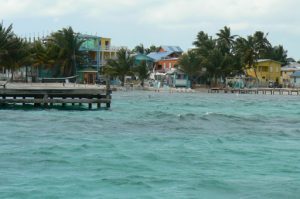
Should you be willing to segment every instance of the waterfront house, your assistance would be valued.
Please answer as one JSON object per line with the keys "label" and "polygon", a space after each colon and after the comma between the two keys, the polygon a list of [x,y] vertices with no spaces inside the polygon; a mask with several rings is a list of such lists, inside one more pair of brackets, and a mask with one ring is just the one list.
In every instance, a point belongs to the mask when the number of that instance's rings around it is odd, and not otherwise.
{"label": "waterfront house", "polygon": [[90,84],[94,84],[96,81],[98,71],[94,68],[90,67],[86,68],[85,68],[79,71],[78,72],[78,76],[81,81],[82,79],[82,83]]}
{"label": "waterfront house", "polygon": [[159,52],[153,52],[147,55],[149,57],[153,59],[154,61],[154,68],[155,72],[160,72],[164,73],[173,68],[178,64],[178,60],[181,55],[182,55],[183,51],[179,46],[161,46],[158,51]]}
{"label": "waterfront house", "polygon": [[[280,62],[269,59],[259,59],[255,64],[254,69],[252,68],[248,68],[246,71],[246,72],[249,77],[256,78],[256,77],[257,74],[257,77],[261,86],[268,86],[270,82],[280,84],[282,83],[281,74],[281,64]],[[256,71],[256,75],[255,74],[255,70]]]}
{"label": "waterfront house", "polygon": [[86,53],[85,63],[78,64],[78,71],[79,81],[83,83],[84,82],[91,84],[94,84],[98,78],[100,72],[102,67],[106,64],[108,59],[112,59],[115,58],[117,53],[122,47],[115,47],[111,46],[111,39],[97,36],[83,34],[79,34],[79,38],[83,39],[84,41],[80,48],[80,51],[82,51]]}
{"label": "waterfront house", "polygon": [[188,78],[188,75],[187,75],[182,71],[178,69],[174,68],[170,70],[166,73],[166,75],[167,85],[171,87],[177,88],[178,87],[190,88],[191,86],[191,84]]}
{"label": "waterfront house", "polygon": [[285,87],[288,87],[292,85],[294,82],[294,78],[291,78],[291,75],[295,72],[300,71],[300,64],[296,62],[292,62],[287,65],[282,67],[281,70],[281,75],[283,83],[284,88]]}
{"label": "waterfront house", "polygon": [[295,72],[291,75],[292,81],[293,79],[292,83],[293,87],[300,87],[300,71],[297,71]]}
{"label": "waterfront house", "polygon": [[143,62],[145,62],[149,69],[150,67],[152,70],[154,62],[154,61],[155,60],[150,57],[144,54],[135,54],[134,56],[133,54],[134,60],[134,65],[138,66],[139,65]]}

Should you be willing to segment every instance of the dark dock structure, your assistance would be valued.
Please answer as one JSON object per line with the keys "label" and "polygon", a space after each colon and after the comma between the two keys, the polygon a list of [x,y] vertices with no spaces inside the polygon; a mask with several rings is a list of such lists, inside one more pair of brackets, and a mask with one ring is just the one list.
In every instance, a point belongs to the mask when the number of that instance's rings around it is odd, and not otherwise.
{"label": "dark dock structure", "polygon": [[299,95],[300,93],[300,89],[294,88],[254,88],[250,89],[246,88],[242,89],[221,88],[212,88],[207,91],[210,93],[222,93],[220,92],[227,93],[246,94],[265,94],[276,95],[274,94],[283,95]]}
{"label": "dark dock structure", "polygon": [[3,88],[0,88],[0,107],[7,104],[12,105],[25,105],[30,104],[36,107],[50,107],[54,105],[58,105],[65,106],[68,104],[73,105],[78,105],[87,104],[89,109],[93,109],[93,105],[98,109],[102,107],[110,108],[111,104],[111,90],[109,86],[105,88],[91,87],[72,87],[44,85],[40,84],[39,86],[29,86],[31,85],[23,86],[12,86],[14,87],[3,86]]}

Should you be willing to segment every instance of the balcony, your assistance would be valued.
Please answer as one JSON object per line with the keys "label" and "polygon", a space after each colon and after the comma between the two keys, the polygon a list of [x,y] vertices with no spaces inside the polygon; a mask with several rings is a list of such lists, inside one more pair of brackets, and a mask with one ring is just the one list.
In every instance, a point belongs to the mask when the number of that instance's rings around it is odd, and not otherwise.
{"label": "balcony", "polygon": [[103,47],[99,46],[97,47],[93,47],[81,46],[80,49],[80,51],[94,51],[99,52],[97,51],[104,52],[117,52],[121,49],[129,49],[125,46],[109,46]]}
{"label": "balcony", "polygon": [[119,47],[115,46],[107,46],[99,49],[101,50],[99,51],[108,52],[116,52],[123,48],[126,49],[128,48],[124,46],[117,46]]}

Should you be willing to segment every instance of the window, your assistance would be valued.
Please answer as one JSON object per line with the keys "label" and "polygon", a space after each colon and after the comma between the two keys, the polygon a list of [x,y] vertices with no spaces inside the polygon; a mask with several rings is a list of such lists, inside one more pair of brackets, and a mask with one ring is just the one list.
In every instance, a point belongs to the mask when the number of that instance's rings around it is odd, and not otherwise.
{"label": "window", "polygon": [[169,63],[169,68],[172,68],[172,63]]}
{"label": "window", "polygon": [[166,69],[166,63],[164,63],[164,69]]}
{"label": "window", "polygon": [[269,70],[268,66],[262,66],[262,72],[268,72]]}
{"label": "window", "polygon": [[270,66],[270,72],[273,72],[273,68],[274,67]]}

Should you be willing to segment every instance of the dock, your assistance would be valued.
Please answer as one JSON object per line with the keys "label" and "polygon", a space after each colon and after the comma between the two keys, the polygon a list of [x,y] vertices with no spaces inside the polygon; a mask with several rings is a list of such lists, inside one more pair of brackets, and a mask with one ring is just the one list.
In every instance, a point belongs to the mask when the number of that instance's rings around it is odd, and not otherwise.
{"label": "dock", "polygon": [[300,93],[300,89],[292,88],[247,88],[241,89],[223,88],[210,88],[208,91],[208,93],[228,93],[247,94],[265,94],[276,95],[274,94],[283,95],[299,95]]}
{"label": "dock", "polygon": [[7,104],[12,105],[32,105],[36,107],[50,107],[56,105],[67,106],[68,104],[73,106],[87,104],[89,109],[93,109],[93,105],[98,109],[102,107],[110,108],[111,104],[111,91],[110,87],[106,88],[106,87],[91,86],[70,84],[71,85],[57,84],[10,84],[0,89],[0,106],[3,106]]}

